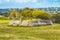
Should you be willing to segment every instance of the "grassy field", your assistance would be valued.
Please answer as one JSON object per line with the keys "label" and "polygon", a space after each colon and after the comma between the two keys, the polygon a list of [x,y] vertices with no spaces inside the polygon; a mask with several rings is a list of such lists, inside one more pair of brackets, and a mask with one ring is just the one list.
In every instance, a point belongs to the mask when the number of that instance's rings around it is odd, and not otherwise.
{"label": "grassy field", "polygon": [[9,26],[7,25],[9,21],[10,20],[0,20],[0,40],[60,40],[60,24],[54,24],[49,26],[45,26],[33,27],[17,27]]}

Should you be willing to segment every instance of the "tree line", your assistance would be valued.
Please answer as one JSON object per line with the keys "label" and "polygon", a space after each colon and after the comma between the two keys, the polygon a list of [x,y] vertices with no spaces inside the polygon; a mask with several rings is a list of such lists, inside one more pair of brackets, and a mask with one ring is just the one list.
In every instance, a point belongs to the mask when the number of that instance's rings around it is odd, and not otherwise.
{"label": "tree line", "polygon": [[54,14],[54,15],[44,11],[39,9],[28,8],[24,8],[19,10],[13,9],[9,11],[11,12],[4,14],[4,17],[9,17],[9,19],[31,19],[35,18],[38,19],[36,18],[47,20],[51,20],[56,23],[60,23],[60,12],[57,12],[57,14]]}

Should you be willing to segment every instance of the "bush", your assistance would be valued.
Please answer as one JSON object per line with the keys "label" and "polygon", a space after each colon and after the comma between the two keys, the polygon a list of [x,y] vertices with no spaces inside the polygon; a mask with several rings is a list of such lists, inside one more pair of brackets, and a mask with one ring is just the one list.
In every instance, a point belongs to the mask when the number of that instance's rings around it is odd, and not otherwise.
{"label": "bush", "polygon": [[57,17],[55,19],[56,23],[60,23],[60,12],[58,12],[55,17]]}
{"label": "bush", "polygon": [[2,16],[0,16],[0,20],[7,20],[9,18]]}

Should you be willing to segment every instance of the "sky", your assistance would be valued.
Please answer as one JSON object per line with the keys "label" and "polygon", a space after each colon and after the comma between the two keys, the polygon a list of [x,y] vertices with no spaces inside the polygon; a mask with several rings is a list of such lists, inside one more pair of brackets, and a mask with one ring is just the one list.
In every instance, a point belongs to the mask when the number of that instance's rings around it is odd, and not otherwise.
{"label": "sky", "polygon": [[27,7],[32,8],[40,8],[53,7],[60,7],[60,0],[0,0],[0,8],[23,8]]}

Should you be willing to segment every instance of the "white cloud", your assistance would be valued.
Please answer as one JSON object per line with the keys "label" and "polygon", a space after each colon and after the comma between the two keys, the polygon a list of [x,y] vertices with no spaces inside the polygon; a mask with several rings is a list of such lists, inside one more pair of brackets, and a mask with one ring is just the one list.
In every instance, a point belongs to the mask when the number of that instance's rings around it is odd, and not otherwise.
{"label": "white cloud", "polygon": [[6,2],[10,2],[10,0],[5,0]]}
{"label": "white cloud", "polygon": [[18,3],[22,3],[31,2],[37,2],[37,0],[14,0]]}
{"label": "white cloud", "polygon": [[0,4],[1,3],[3,2],[0,0]]}

